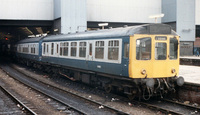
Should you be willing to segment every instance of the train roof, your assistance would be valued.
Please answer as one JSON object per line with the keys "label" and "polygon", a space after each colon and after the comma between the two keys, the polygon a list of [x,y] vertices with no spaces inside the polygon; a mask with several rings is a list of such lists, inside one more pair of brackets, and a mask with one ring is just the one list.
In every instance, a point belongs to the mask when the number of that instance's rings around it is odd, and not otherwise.
{"label": "train roof", "polygon": [[104,38],[117,37],[128,36],[136,34],[168,34],[177,35],[171,28],[171,26],[164,24],[147,24],[143,25],[133,26],[117,28],[109,29],[100,30],[84,32],[76,33],[72,34],[54,35],[49,36],[44,38],[43,41],[58,41],[74,39],[87,39]]}
{"label": "train roof", "polygon": [[43,37],[29,38],[19,41],[18,44],[21,43],[27,43],[38,42],[42,39],[47,42],[50,41],[60,41],[69,40],[74,39],[72,40],[83,39],[87,39],[104,38],[117,37],[130,36],[136,34],[166,34],[177,35],[171,28],[171,26],[164,24],[147,24],[143,25],[131,26],[118,28],[108,29],[99,30],[83,32],[70,34],[50,35],[50,36]]}
{"label": "train roof", "polygon": [[39,42],[43,37],[44,39],[43,35],[42,37],[37,37],[31,38],[27,38],[19,41],[18,44],[23,43],[28,43]]}

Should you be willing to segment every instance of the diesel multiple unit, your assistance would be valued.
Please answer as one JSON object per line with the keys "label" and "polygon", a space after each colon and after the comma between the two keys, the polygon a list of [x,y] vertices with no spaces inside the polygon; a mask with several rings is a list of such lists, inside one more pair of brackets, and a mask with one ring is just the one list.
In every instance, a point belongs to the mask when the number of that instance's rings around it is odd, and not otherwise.
{"label": "diesel multiple unit", "polygon": [[184,81],[182,77],[179,77],[179,36],[172,30],[170,26],[163,24],[146,24],[148,25],[133,26],[129,27],[109,29],[93,31],[62,35],[53,35],[44,37],[30,38],[19,41],[16,45],[16,54],[20,62],[33,66],[48,72],[51,72],[55,75],[63,75],[74,81],[81,81],[88,84],[102,86],[108,93],[114,89],[122,91],[131,99],[136,96],[141,98],[148,99],[154,95],[161,95],[167,92],[176,90],[173,88],[178,84],[179,86],[183,85]]}

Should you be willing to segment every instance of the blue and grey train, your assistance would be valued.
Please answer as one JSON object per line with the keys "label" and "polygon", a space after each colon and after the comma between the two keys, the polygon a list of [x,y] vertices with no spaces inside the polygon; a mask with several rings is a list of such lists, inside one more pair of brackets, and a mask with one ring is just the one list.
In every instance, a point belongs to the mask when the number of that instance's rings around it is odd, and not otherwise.
{"label": "blue and grey train", "polygon": [[179,36],[173,31],[169,25],[161,24],[147,24],[144,25],[125,27],[84,32],[71,34],[55,35],[34,38],[30,38],[19,41],[16,45],[16,54],[19,61],[46,71],[54,73],[56,75],[62,75],[74,81],[80,81],[87,84],[101,86],[108,92],[116,89],[128,95],[130,99],[134,98],[136,96],[140,98],[148,99],[152,96],[157,94],[161,95],[167,92],[174,91],[176,86],[182,86],[184,82],[183,78],[179,76]]}

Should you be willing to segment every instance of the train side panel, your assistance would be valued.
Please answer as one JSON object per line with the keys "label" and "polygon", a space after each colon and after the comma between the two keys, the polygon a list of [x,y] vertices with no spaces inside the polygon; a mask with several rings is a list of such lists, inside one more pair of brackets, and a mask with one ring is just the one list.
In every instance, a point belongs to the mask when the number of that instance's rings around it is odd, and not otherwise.
{"label": "train side panel", "polygon": [[[129,37],[122,37],[118,38],[100,38],[95,41],[91,42],[92,40],[87,43],[86,53],[86,57],[85,58],[81,58],[73,57],[69,56],[70,54],[69,55],[68,53],[68,57],[60,56],[60,52],[61,50],[59,48],[59,55],[55,56],[52,56],[48,54],[42,56],[42,62],[52,64],[64,66],[77,69],[80,69],[93,72],[104,74],[107,74],[120,76],[124,76],[128,77],[128,63],[129,58],[124,56],[124,46],[125,44],[128,48],[129,46]],[[119,40],[119,51],[118,60],[109,60],[108,57],[108,43],[110,43],[109,40]],[[105,42],[104,51],[104,59],[95,59],[95,50],[96,44],[95,44],[97,40],[102,41],[106,41],[107,39],[107,42]],[[89,46],[90,42],[92,46],[92,54],[90,57],[89,52]],[[49,45],[52,43],[61,44],[59,41],[49,41]],[[113,48],[112,50],[117,50]],[[70,49],[69,52],[70,53],[71,53]],[[77,40],[72,41],[74,42]],[[70,44],[71,42],[71,41],[69,42]],[[77,55],[79,55],[78,52]],[[61,41],[64,42],[66,41]]]}

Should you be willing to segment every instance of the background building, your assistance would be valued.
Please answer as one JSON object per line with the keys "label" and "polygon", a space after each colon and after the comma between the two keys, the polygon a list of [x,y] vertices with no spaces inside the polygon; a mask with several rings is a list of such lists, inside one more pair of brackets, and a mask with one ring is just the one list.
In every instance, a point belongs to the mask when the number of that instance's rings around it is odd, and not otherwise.
{"label": "background building", "polygon": [[156,23],[165,23],[171,25],[176,32],[181,36],[181,55],[193,55],[194,48],[199,47],[196,42],[194,46],[195,38],[200,37],[200,0],[134,0],[93,0],[0,0],[1,5],[0,10],[0,44],[4,43],[6,38],[11,41],[16,41],[24,38],[31,35],[34,36],[42,35],[46,33],[53,34],[66,34],[70,33],[81,32],[87,30],[100,28],[97,24],[105,22],[109,25],[105,28],[112,27],[121,27],[125,25],[129,26],[150,23],[155,23],[155,19],[148,17],[150,16],[164,13],[164,18],[158,18]]}

